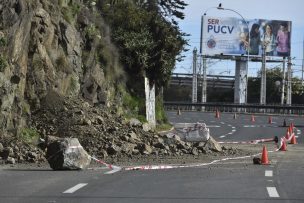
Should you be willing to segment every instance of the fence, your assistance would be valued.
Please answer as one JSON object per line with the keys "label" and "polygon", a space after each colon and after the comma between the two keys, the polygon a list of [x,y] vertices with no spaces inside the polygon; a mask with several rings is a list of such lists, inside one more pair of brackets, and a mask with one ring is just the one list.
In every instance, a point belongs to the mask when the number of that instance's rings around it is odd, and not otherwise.
{"label": "fence", "polygon": [[303,115],[304,113],[304,106],[300,106],[278,105],[270,105],[248,104],[238,104],[216,103],[201,103],[181,102],[164,102],[165,111],[166,110],[178,110],[195,111],[199,111],[216,112],[214,111],[218,110],[221,112],[227,112],[250,113],[255,113],[276,114],[288,114]]}

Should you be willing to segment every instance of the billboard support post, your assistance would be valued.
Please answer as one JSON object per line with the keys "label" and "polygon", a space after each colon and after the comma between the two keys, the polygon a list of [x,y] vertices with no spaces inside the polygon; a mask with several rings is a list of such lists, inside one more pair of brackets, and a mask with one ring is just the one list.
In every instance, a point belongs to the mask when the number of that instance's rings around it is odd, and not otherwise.
{"label": "billboard support post", "polygon": [[283,59],[283,64],[282,77],[282,81],[281,92],[282,90],[281,95],[281,105],[284,105],[284,101],[285,87],[285,56]]}
{"label": "billboard support post", "polygon": [[[249,63],[250,59],[249,57],[250,53],[249,51],[250,47],[250,37],[251,39],[249,25],[248,23],[242,15],[238,12],[232,9],[227,8],[223,8],[221,4],[221,2],[218,7],[217,8],[217,9],[222,10],[226,10],[231,11],[235,13],[240,16],[245,23],[247,27],[248,33],[248,39],[247,56],[247,62],[245,75],[246,79],[246,86],[244,92],[245,98],[243,102],[240,103],[247,103],[247,96],[248,76]],[[240,79],[242,79],[241,77]]]}
{"label": "billboard support post", "polygon": [[[203,74],[202,89],[202,103],[206,103],[207,99],[207,76],[206,71],[207,73],[206,59],[203,55],[202,57],[203,65]],[[203,108],[202,110],[204,110]]]}
{"label": "billboard support post", "polygon": [[261,81],[260,98],[260,103],[261,105],[265,105],[266,103],[266,54],[265,52],[266,48],[264,44],[262,47],[262,59],[261,76]]}
{"label": "billboard support post", "polygon": [[234,103],[241,104],[246,102],[246,91],[247,87],[246,72],[247,67],[245,66],[247,65],[245,57],[239,57],[236,59],[235,68],[235,74],[234,93]]}
{"label": "billboard support post", "polygon": [[193,53],[193,76],[192,81],[193,79],[192,84],[192,103],[197,103],[197,50],[198,49],[194,48]]}
{"label": "billboard support post", "polygon": [[287,76],[287,99],[286,103],[287,105],[291,105],[292,99],[291,97],[292,95],[291,78],[292,80],[291,65],[292,65],[291,61],[291,57],[288,57],[288,61],[287,65],[288,63]]}

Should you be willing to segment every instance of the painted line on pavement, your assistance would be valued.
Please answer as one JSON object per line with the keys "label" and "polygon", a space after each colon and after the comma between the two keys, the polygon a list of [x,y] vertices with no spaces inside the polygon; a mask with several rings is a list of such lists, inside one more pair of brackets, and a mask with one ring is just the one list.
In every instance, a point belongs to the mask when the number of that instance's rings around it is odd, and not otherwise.
{"label": "painted line on pavement", "polygon": [[269,195],[269,197],[280,197],[276,189],[276,187],[266,187]]}
{"label": "painted line on pavement", "polygon": [[266,170],[265,172],[265,176],[268,177],[272,177],[273,175],[273,171],[271,170]]}
{"label": "painted line on pavement", "polygon": [[80,183],[71,188],[63,192],[64,193],[73,193],[83,187],[87,185],[89,183]]}
{"label": "painted line on pavement", "polygon": [[225,138],[227,136],[223,135],[218,138]]}

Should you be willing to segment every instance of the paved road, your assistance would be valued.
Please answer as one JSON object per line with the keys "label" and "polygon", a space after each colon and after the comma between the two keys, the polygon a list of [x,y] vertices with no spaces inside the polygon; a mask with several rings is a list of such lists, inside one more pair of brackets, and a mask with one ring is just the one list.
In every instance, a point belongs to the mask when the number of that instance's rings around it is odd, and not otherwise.
{"label": "paved road", "polygon": [[[253,165],[251,159],[230,160],[200,167],[159,170],[127,171],[123,171],[108,175],[104,174],[108,169],[103,168],[95,170],[79,171],[24,170],[11,168],[0,170],[0,202],[53,202],[126,202],[234,202],[304,202],[304,162],[303,158],[304,148],[302,135],[298,134],[300,145],[288,145],[288,151],[268,153],[273,164],[264,166],[258,165]],[[252,125],[248,115],[238,121],[233,119],[232,114],[221,115],[220,121],[214,119],[214,114],[190,113],[183,113],[180,117],[175,117],[174,112],[168,112],[169,117],[172,122],[197,122],[198,117],[208,124],[222,127],[212,127],[212,134],[223,140],[241,140],[255,139],[266,136],[270,137],[277,133],[284,133],[285,128],[275,127],[275,123],[268,126],[267,121],[268,117],[256,117],[255,125],[266,125],[266,127],[245,127],[245,125]],[[287,118],[287,120],[294,119],[296,125],[300,125],[303,118]],[[276,117],[274,121],[280,122],[282,118]],[[233,130],[232,125],[236,130],[231,134],[227,134]],[[227,133],[226,137],[219,137]]]}
{"label": "paved road", "polygon": [[[285,120],[287,125],[293,122],[296,127],[296,133],[300,142],[304,143],[303,136],[299,136],[302,132],[304,128],[304,117],[294,116],[271,116],[272,122],[273,123],[269,124],[269,115],[258,115],[238,114],[236,119],[234,119],[234,114],[228,113],[224,113],[220,114],[220,118],[215,118],[215,113],[193,112],[182,112],[182,115],[177,115],[176,111],[171,111],[166,113],[170,122],[175,125],[182,126],[182,123],[192,123],[201,122],[206,123],[210,130],[210,134],[218,141],[247,141],[259,139],[273,138],[275,136],[282,137],[280,136],[285,136],[287,128],[283,126]],[[251,120],[253,115],[255,120],[253,123]]]}

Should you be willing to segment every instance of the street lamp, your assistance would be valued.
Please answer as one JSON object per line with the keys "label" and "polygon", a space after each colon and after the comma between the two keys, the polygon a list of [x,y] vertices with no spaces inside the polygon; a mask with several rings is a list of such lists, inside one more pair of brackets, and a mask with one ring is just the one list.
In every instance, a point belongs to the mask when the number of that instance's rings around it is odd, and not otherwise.
{"label": "street lamp", "polygon": [[250,58],[249,59],[250,52],[249,54],[250,44],[250,32],[249,25],[248,23],[240,13],[232,9],[227,8],[223,8],[221,2],[217,8],[219,10],[226,10],[231,11],[239,15],[245,23],[247,27],[248,33],[248,39],[247,56],[246,73],[246,88],[245,95],[246,93],[245,98],[245,103],[247,103],[247,95],[248,87],[247,89],[248,85],[248,70]]}

